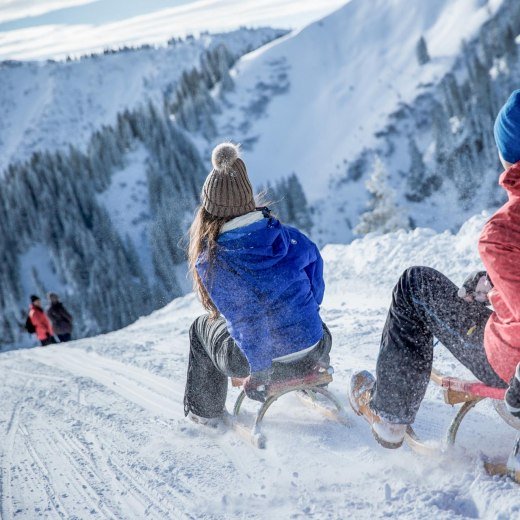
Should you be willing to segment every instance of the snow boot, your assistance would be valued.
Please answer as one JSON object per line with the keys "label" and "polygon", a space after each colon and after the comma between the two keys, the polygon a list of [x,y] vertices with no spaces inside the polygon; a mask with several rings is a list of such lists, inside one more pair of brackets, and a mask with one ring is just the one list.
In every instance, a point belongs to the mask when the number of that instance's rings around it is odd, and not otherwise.
{"label": "snow boot", "polygon": [[223,418],[223,414],[216,417],[208,418],[202,417],[195,414],[193,412],[189,411],[187,415],[188,419],[195,423],[215,429],[220,428],[224,423]]}
{"label": "snow boot", "polygon": [[403,443],[407,425],[390,423],[381,418],[371,409],[369,404],[371,396],[371,392],[375,382],[373,375],[366,371],[361,371],[356,373],[351,377],[349,395],[349,402],[354,412],[358,415],[363,417],[371,426],[372,433],[377,442],[382,446],[389,449],[395,449],[400,447]]}

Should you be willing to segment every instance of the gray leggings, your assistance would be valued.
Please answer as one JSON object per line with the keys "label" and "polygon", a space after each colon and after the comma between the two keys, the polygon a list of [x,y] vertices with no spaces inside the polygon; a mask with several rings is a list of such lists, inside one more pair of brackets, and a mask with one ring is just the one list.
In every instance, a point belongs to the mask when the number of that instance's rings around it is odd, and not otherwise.
{"label": "gray leggings", "polygon": [[[207,315],[202,315],[195,320],[190,329],[190,349],[184,405],[185,416],[190,411],[199,416],[209,418],[219,416],[224,410],[227,393],[228,377],[246,378],[250,373],[250,368],[247,359],[229,333],[224,318],[213,320]],[[328,364],[332,340],[330,333],[324,324],[324,336],[317,346],[303,358],[291,363],[273,363],[272,370],[277,378],[286,375],[290,377],[304,373],[309,370],[319,362]],[[283,370],[283,374],[278,373]]]}

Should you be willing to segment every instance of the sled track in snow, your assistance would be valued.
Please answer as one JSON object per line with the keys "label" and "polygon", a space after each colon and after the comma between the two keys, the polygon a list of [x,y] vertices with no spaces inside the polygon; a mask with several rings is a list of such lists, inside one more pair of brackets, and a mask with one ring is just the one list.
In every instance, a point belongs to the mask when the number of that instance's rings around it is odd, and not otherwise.
{"label": "sled track in snow", "polygon": [[[105,518],[123,519],[128,517],[128,511],[134,511],[137,517],[164,519],[176,514],[187,519],[186,511],[190,508],[190,503],[181,492],[156,478],[143,475],[133,464],[129,465],[120,460],[117,454],[106,452],[111,447],[102,445],[96,440],[103,437],[103,432],[89,426],[88,431],[91,440],[82,442],[78,437],[68,432],[53,431],[49,436],[47,444],[50,453],[58,453],[63,462],[60,466],[68,468],[66,476],[75,493],[75,500]],[[169,493],[165,495],[158,494],[154,486],[161,490],[168,489]],[[189,490],[185,489],[185,494],[189,494]],[[179,507],[180,502],[183,507]]]}
{"label": "sled track in snow", "polygon": [[[196,518],[189,481],[176,474],[175,487],[161,479],[159,475],[144,474],[136,464],[122,461],[116,453],[117,446],[110,446],[110,441],[101,444],[97,439],[103,438],[103,431],[109,424],[105,418],[95,416],[91,410],[84,410],[88,427],[84,433],[84,441],[69,432],[52,431],[45,443],[49,453],[58,453],[63,462],[62,466],[68,468],[67,475],[78,502],[106,518],[125,518],[129,510],[138,511],[148,518]],[[108,395],[115,393],[126,401],[139,406],[149,412],[163,428],[176,429],[167,421],[175,417],[179,419],[178,404],[174,397],[183,393],[183,386],[139,368],[107,358],[78,351],[60,353],[59,358],[52,352],[41,350],[31,360],[65,371],[73,377],[89,379],[100,385]],[[79,390],[77,399],[62,404],[63,408],[47,402],[43,407],[46,417],[64,413],[73,420],[74,403],[83,410]],[[38,464],[40,481],[45,485],[46,471]],[[57,514],[63,511],[62,505],[57,500],[53,505]],[[34,461],[40,460],[34,448],[30,445],[31,455]],[[122,432],[114,425],[110,429],[119,436]],[[54,494],[47,486],[46,491],[50,499]],[[56,382],[66,380],[68,377],[55,377]]]}
{"label": "sled track in snow", "polygon": [[77,376],[87,377],[99,383],[111,391],[117,393],[125,399],[134,403],[154,414],[169,418],[178,418],[179,414],[175,412],[175,404],[170,396],[181,395],[184,390],[182,386],[162,377],[151,374],[145,370],[107,358],[78,351],[73,353],[64,352],[55,357],[54,352],[39,351],[33,359],[53,367],[58,368]]}
{"label": "sled track in snow", "polygon": [[89,464],[88,459],[81,454],[77,447],[68,436],[55,430],[54,434],[49,436],[47,442],[51,450],[61,454],[64,460],[68,463],[66,467],[70,470],[69,476],[71,484],[75,491],[79,500],[93,511],[102,513],[104,518],[118,518],[122,517],[114,512],[115,508],[103,493],[103,479],[98,473],[96,469]]}
{"label": "sled track in snow", "polygon": [[41,484],[47,495],[49,502],[57,516],[61,518],[70,518],[74,515],[69,514],[61,502],[49,476],[49,470],[47,466],[40,457],[36,451],[35,444],[28,432],[21,424],[18,429],[23,437],[25,448],[33,462],[32,464],[29,464],[31,471],[34,476]]}
{"label": "sled track in snow", "polygon": [[2,462],[1,472],[0,507],[0,519],[9,519],[13,517],[13,500],[11,486],[11,469],[14,445],[16,435],[18,430],[19,422],[19,418],[21,411],[21,401],[17,401],[14,406],[7,428],[5,439],[5,447],[4,456]]}

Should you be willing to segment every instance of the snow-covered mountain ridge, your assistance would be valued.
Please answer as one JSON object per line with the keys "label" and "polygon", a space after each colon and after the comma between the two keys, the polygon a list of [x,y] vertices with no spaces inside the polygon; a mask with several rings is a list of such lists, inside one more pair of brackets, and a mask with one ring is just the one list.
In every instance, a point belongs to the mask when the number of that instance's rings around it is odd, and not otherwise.
{"label": "snow-covered mountain ridge", "polygon": [[[348,428],[324,419],[289,395],[269,411],[264,426],[269,444],[264,452],[245,444],[233,434],[209,431],[185,421],[182,402],[188,355],[188,327],[202,309],[191,293],[120,331],[63,345],[8,352],[0,356],[1,382],[0,424],[7,425],[0,451],[2,517],[28,519],[41,515],[48,517],[152,518],[265,519],[279,518],[356,519],[395,518],[414,519],[518,518],[518,487],[510,481],[488,477],[481,468],[480,453],[505,456],[516,433],[500,421],[490,406],[480,405],[470,415],[460,434],[461,445],[445,459],[422,458],[403,448],[395,453],[377,446],[363,420],[349,412],[351,424]],[[346,391],[350,374],[357,369],[374,369],[380,336],[393,286],[401,271],[412,264],[434,265],[459,283],[470,270],[480,267],[475,245],[485,216],[470,220],[457,235],[422,229],[364,238],[349,245],[328,245],[324,250],[327,289],[322,314],[333,335],[332,362],[336,370],[331,389],[347,407]],[[453,413],[437,389],[430,387],[415,426],[424,439],[439,440]],[[458,363],[439,346],[434,364],[452,375],[466,375]],[[230,407],[237,390],[231,390],[228,402]],[[246,410],[253,411],[254,403],[247,403]]]}
{"label": "snow-covered mountain ridge", "polygon": [[[518,54],[516,40],[520,18],[519,4],[513,0],[440,0],[435,2],[373,1],[354,0],[346,6],[289,38],[247,56],[238,63],[233,75],[235,90],[225,98],[229,106],[218,118],[219,134],[244,142],[246,161],[256,182],[264,184],[296,172],[313,204],[314,237],[323,244],[332,241],[347,242],[356,237],[354,230],[370,199],[364,185],[375,169],[374,162],[379,157],[388,172],[389,183],[397,192],[396,200],[410,225],[455,229],[477,211],[495,208],[502,198],[495,185],[499,167],[492,136],[492,119],[512,89],[518,87]],[[451,211],[442,211],[447,200]]]}
{"label": "snow-covered mountain ridge", "polygon": [[[228,99],[236,108],[236,112],[226,111],[222,116],[222,133],[244,141],[255,136],[255,144],[245,156],[258,183],[266,176],[272,180],[295,171],[303,181],[304,187],[314,194],[324,193],[328,179],[346,161],[356,156],[364,149],[373,146],[376,133],[386,125],[386,118],[402,103],[411,103],[421,90],[421,85],[438,81],[449,68],[459,53],[461,42],[474,36],[482,24],[497,11],[503,0],[480,1],[474,0],[422,2],[375,0],[370,2],[353,0],[344,7],[284,41],[249,56],[238,64],[234,78],[236,90]],[[245,101],[251,102],[251,92],[259,82],[275,83],[267,80],[276,68],[285,68],[287,89],[278,95],[274,95],[258,118],[251,118],[247,112],[240,118]],[[421,36],[426,38],[432,61],[428,67],[419,67],[414,50]]]}
{"label": "snow-covered mountain ridge", "polygon": [[196,39],[192,37],[182,40],[173,39],[168,46],[155,48],[150,46],[125,51],[111,52],[66,62],[18,62],[6,61],[0,64],[0,76],[2,83],[0,94],[0,173],[10,162],[25,160],[36,151],[55,151],[70,145],[84,149],[93,132],[105,125],[114,125],[117,114],[127,110],[131,110],[148,101],[162,107],[164,95],[174,91],[183,73],[199,67],[203,54],[224,45],[230,55],[236,58],[282,35],[284,31],[266,28],[254,30],[241,29],[221,34],[207,34]]}

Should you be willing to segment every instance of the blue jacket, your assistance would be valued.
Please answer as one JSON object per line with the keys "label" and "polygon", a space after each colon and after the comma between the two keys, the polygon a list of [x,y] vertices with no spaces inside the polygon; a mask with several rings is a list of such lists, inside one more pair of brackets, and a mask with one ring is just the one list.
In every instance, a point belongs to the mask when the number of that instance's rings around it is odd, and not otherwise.
{"label": "blue jacket", "polygon": [[323,325],[318,311],[324,295],[323,262],[317,246],[297,229],[283,225],[272,217],[263,219],[250,225],[225,232],[219,236],[216,258],[209,272],[206,254],[199,256],[196,268],[212,300],[227,322],[228,330],[249,361],[252,373],[270,368],[273,359],[306,349],[319,341],[323,335]]}

